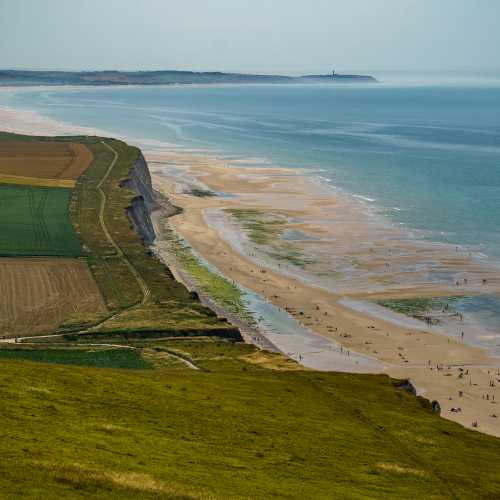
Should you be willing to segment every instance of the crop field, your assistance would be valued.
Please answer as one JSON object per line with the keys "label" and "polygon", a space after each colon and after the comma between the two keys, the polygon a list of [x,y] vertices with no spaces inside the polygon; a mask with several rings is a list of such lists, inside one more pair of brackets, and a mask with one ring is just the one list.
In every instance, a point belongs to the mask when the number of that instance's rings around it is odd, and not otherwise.
{"label": "crop field", "polygon": [[[105,175],[113,158],[112,152],[101,142],[89,140],[88,145],[94,155],[94,161],[78,180],[73,195],[70,208],[71,218],[85,249],[89,265],[110,310],[122,312],[100,326],[98,331],[109,333],[114,331],[126,334],[133,332],[169,332],[168,335],[199,335],[203,333],[234,336],[236,329],[228,323],[219,321],[214,313],[192,297],[184,286],[176,281],[168,268],[147,250],[138,234],[134,231],[125,210],[138,194],[119,185],[127,178],[140,153],[138,149],[116,140],[105,141],[118,153],[118,160],[101,187],[106,200],[103,214],[105,223],[114,240],[123,252],[123,256],[118,255],[115,249],[107,239],[99,220],[101,201],[98,185]],[[136,279],[124,260],[125,258],[145,282],[150,294],[146,304],[142,303],[143,293]]]}
{"label": "crop field", "polygon": [[5,183],[42,185],[68,187],[73,187],[77,178],[83,173],[93,160],[92,153],[84,144],[64,141],[50,141],[4,138],[0,143],[0,182]]}
{"label": "crop field", "polygon": [[[236,335],[237,331],[226,322],[220,322],[212,311],[204,307],[190,295],[184,286],[176,282],[168,268],[150,253],[131,225],[126,210],[137,193],[121,186],[141,152],[120,141],[106,140],[113,150],[97,138],[83,137],[48,139],[0,133],[0,257],[85,257],[90,273],[86,272],[92,284],[91,297],[98,295],[99,307],[80,307],[67,316],[80,296],[66,290],[56,297],[52,306],[43,305],[49,318],[39,319],[42,310],[28,300],[14,307],[8,299],[3,306],[9,310],[23,310],[20,314],[4,315],[2,329],[12,336],[29,335],[55,331],[70,333],[102,321],[107,314],[120,313],[99,327],[103,333],[115,331],[127,334],[133,329],[139,332],[164,332],[170,335],[184,333],[195,336],[201,333]],[[68,275],[65,280],[73,286],[74,278]],[[74,189],[63,188],[70,181]],[[117,161],[113,163],[114,151],[118,152]],[[14,291],[13,296],[19,295],[21,291]]]}
{"label": "crop field", "polygon": [[42,334],[54,331],[63,321],[69,324],[106,315],[106,309],[99,291],[84,260],[57,258],[0,258],[0,335],[7,337]]}
{"label": "crop field", "polygon": [[0,185],[0,255],[9,256],[33,255],[40,256],[79,256],[81,252],[80,244],[69,218],[68,207],[71,191],[67,189],[10,185]]}

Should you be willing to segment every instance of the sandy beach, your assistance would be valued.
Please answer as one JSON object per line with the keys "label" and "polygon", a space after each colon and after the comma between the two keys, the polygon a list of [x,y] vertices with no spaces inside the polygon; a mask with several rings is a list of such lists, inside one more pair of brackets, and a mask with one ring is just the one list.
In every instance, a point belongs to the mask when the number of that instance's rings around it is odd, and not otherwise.
{"label": "sandy beach", "polygon": [[[500,382],[500,360],[481,349],[462,341],[458,334],[435,327],[427,328],[423,322],[402,316],[379,306],[373,310],[355,306],[377,298],[434,297],[473,293],[482,288],[482,276],[488,276],[487,291],[497,290],[499,280],[493,269],[489,269],[454,247],[406,241],[394,228],[367,219],[360,205],[328,193],[321,196],[305,178],[288,169],[233,167],[221,159],[156,150],[147,154],[156,187],[175,204],[183,208],[183,213],[171,219],[171,225],[208,261],[228,277],[263,296],[312,330],[342,346],[343,350],[377,359],[390,376],[410,379],[422,395],[441,404],[443,416],[471,428],[476,421],[478,430],[500,436],[497,403],[500,393],[496,387]],[[325,285],[328,280],[308,281],[306,273],[266,259],[254,248],[245,247],[225,224],[207,214],[234,208],[280,212],[297,220],[302,233],[321,235],[320,247],[334,236],[337,255],[344,257],[355,252],[363,271],[351,269],[343,275],[337,274],[337,280],[330,289]],[[425,281],[425,266],[430,264],[449,273],[449,283]],[[337,213],[343,224],[320,225],[326,213]],[[196,196],[192,194],[194,188],[214,190],[220,196]],[[456,279],[463,280],[466,275],[468,286],[456,287]],[[314,265],[328,267],[332,261],[320,262]]]}
{"label": "sandy beach", "polygon": [[[259,294],[313,332],[342,346],[342,357],[359,356],[376,360],[377,370],[398,378],[409,378],[421,394],[440,403],[442,416],[483,432],[500,436],[500,411],[496,402],[500,397],[500,359],[488,354],[486,349],[471,345],[459,337],[462,325],[451,322],[445,330],[415,320],[405,324],[405,318],[378,306],[367,308],[366,304],[378,299],[412,297],[440,297],[499,291],[500,280],[497,271],[460,248],[409,239],[397,229],[377,218],[363,202],[314,184],[296,170],[231,165],[223,159],[175,150],[156,148],[144,152],[152,172],[155,188],[184,211],[170,220],[170,224],[199,254],[228,278]],[[64,125],[29,112],[0,108],[3,131],[51,135],[67,133],[97,133],[88,129]],[[229,211],[257,211],[266,218],[264,222],[279,228],[279,234],[271,235],[262,246],[250,240]],[[211,190],[215,195],[200,196],[198,190]],[[299,349],[289,346],[296,356],[303,356]],[[328,348],[320,342],[318,350]]]}

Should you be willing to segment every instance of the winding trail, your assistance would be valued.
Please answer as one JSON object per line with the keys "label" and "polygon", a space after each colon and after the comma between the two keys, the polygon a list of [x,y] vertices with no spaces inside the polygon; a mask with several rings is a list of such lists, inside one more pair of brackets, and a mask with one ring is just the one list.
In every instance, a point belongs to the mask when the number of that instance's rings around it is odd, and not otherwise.
{"label": "winding trail", "polygon": [[[151,291],[143,278],[126,256],[120,246],[116,243],[106,225],[105,218],[105,213],[107,197],[102,187],[107,181],[119,158],[119,153],[111,146],[103,140],[99,141],[113,154],[113,158],[108,167],[104,175],[96,186],[101,199],[98,216],[99,222],[106,238],[113,247],[117,255],[126,265],[134,277],[142,293],[142,298],[139,305],[146,305],[149,301],[151,297]],[[124,311],[120,310],[87,329],[81,331],[60,333],[41,336],[29,336],[13,338],[0,339],[0,343],[15,343],[33,339],[62,337],[70,333],[74,335],[78,335],[87,333],[96,327],[101,325]]]}
{"label": "winding trail", "polygon": [[106,225],[104,216],[107,200],[106,195],[102,187],[109,177],[119,157],[118,152],[111,146],[103,140],[100,140],[102,144],[113,153],[114,157],[105,174],[97,185],[97,188],[101,197],[101,202],[99,210],[99,221],[103,231],[107,239],[116,251],[118,257],[122,259],[133,275],[137,282],[137,283],[141,290],[143,297],[141,301],[141,305],[148,303],[151,297],[151,291],[143,278],[137,270],[125,255],[119,245],[115,241],[111,235]]}
{"label": "winding trail", "polygon": [[166,352],[171,356],[177,359],[181,362],[187,367],[194,370],[200,370],[200,368],[192,362],[179,354],[171,351],[172,350],[167,350]]}

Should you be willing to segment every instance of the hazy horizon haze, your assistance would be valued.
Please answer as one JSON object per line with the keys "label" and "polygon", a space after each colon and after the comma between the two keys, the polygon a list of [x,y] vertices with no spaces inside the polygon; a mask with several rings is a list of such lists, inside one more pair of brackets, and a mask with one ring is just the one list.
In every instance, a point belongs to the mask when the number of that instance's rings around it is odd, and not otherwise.
{"label": "hazy horizon haze", "polygon": [[497,55],[500,39],[497,23],[500,18],[500,2],[493,0],[439,0],[352,0],[348,3],[335,0],[290,1],[276,0],[271,3],[260,0],[214,0],[210,2],[186,0],[181,4],[170,0],[116,0],[79,2],[75,0],[0,0],[0,67],[16,69],[92,70],[157,70],[162,69],[259,73],[287,73],[328,72],[334,67],[340,72],[420,72],[443,73],[473,71],[499,72],[500,66]]}

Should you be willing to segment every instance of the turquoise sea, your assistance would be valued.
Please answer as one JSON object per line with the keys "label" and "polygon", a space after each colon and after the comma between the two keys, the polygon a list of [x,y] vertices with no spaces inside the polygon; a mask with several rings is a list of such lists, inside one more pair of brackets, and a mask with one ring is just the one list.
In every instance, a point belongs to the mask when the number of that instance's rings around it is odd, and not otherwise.
{"label": "turquoise sea", "polygon": [[283,166],[306,167],[322,171],[321,175],[350,192],[370,199],[391,218],[412,228],[424,230],[429,238],[460,244],[470,244],[492,256],[500,257],[500,86],[397,86],[383,85],[353,86],[285,85],[279,86],[169,87],[103,88],[34,91],[0,95],[0,104],[36,110],[54,119],[100,129],[131,138],[147,138],[227,155],[257,158]]}
{"label": "turquoise sea", "polygon": [[[255,164],[309,168],[311,174],[364,199],[379,212],[424,238],[466,246],[492,260],[500,262],[500,82],[410,83],[401,84],[349,85],[288,85],[80,88],[10,91],[0,92],[0,105],[33,110],[59,121],[100,129],[119,136],[136,140],[147,139],[215,153],[231,158],[251,158]],[[500,330],[500,300],[488,298],[489,322]]]}

